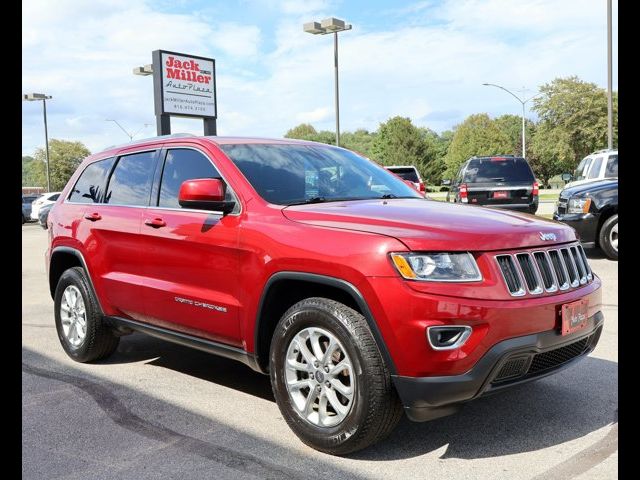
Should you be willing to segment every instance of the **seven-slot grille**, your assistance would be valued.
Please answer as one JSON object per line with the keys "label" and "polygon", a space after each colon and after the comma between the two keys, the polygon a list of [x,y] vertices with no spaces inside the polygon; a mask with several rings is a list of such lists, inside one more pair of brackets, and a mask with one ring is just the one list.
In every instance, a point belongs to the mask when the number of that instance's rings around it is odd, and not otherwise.
{"label": "seven-slot grille", "polygon": [[508,291],[512,296],[537,295],[545,292],[550,293],[576,288],[589,282],[594,278],[584,251],[580,244],[574,245],[535,251],[496,255],[496,260],[504,278]]}

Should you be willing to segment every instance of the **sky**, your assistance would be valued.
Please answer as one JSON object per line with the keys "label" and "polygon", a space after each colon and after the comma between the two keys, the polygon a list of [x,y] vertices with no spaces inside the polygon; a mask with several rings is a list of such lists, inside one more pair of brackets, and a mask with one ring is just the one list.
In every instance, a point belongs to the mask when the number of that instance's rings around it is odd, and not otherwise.
{"label": "sky", "polygon": [[[353,24],[353,29],[339,34],[340,110],[341,132],[362,128],[372,131],[393,115],[407,116],[416,124],[441,132],[452,128],[470,114],[484,112],[494,116],[521,113],[521,105],[507,93],[481,83],[496,83],[528,98],[553,79],[572,75],[607,88],[606,0],[425,0],[421,1],[343,0],[56,0],[23,0],[22,93],[44,93],[53,97],[47,104],[49,138],[83,142],[93,153],[130,139],[111,119],[115,119],[137,139],[155,136],[152,77],[133,76],[132,68],[151,63],[151,51],[161,49],[216,58],[218,109],[218,134],[280,138],[298,123],[309,122],[318,130],[335,130],[333,35],[311,35],[302,31],[303,23],[334,16]],[[22,102],[22,151],[25,156],[44,146],[42,102]],[[202,133],[202,121],[172,118],[172,132]],[[613,88],[617,91],[617,1],[613,1]]]}

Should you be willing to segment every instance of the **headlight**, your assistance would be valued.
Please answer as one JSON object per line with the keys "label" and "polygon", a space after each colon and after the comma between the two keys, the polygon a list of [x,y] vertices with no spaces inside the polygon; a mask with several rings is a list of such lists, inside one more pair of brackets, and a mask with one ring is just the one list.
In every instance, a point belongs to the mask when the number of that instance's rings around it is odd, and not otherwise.
{"label": "headlight", "polygon": [[401,275],[406,279],[428,281],[453,282],[469,282],[483,280],[473,256],[467,252],[459,252],[451,253],[435,252],[433,253],[392,253],[391,258],[395,266]]}
{"label": "headlight", "polygon": [[588,213],[591,203],[591,198],[571,198],[568,203],[567,213],[573,214],[584,213]]}

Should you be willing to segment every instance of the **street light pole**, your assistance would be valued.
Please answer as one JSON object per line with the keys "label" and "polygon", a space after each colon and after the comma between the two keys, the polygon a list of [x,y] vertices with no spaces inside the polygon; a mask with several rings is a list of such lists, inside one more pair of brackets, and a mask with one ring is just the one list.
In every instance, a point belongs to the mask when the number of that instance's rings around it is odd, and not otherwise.
{"label": "street light pole", "polygon": [[512,92],[504,87],[495,84],[487,83],[483,83],[482,86],[491,86],[496,87],[505,91],[511,95],[515,98],[521,103],[522,107],[522,157],[526,158],[526,144],[525,121],[525,104],[540,94],[537,94],[525,100],[523,100]]}
{"label": "street light pole", "polygon": [[613,110],[612,87],[612,0],[607,0],[607,38],[608,70],[607,74],[608,78],[608,149],[613,149]]}
{"label": "street light pole", "polygon": [[135,136],[136,135],[143,129],[147,127],[152,124],[144,123],[137,131],[132,134],[127,131],[117,120],[113,119],[105,119],[105,121],[111,121],[115,123],[130,139],[131,142]]}
{"label": "street light pole", "polygon": [[46,168],[47,186],[47,191],[51,193],[50,176],[50,168],[49,155],[48,132],[47,120],[46,105],[46,95],[43,99],[43,115],[44,119],[45,141]]}
{"label": "street light pole", "polygon": [[333,33],[334,35],[334,72],[335,94],[336,128],[336,146],[340,145],[339,103],[339,85],[338,62],[338,33],[344,31],[352,29],[352,25],[346,23],[342,20],[331,17],[318,22],[311,22],[303,24],[303,31],[316,35],[319,34],[323,35]]}
{"label": "street light pole", "polygon": [[48,134],[47,117],[46,106],[46,100],[53,97],[43,94],[33,93],[23,95],[23,101],[38,101],[42,100],[43,104],[44,129],[45,131],[45,148],[46,170],[47,191],[50,192],[51,190],[50,175],[49,155]]}
{"label": "street light pole", "polygon": [[338,33],[334,31],[334,61],[335,83],[335,101],[336,123],[336,146],[340,146],[340,135],[339,112],[339,85],[338,62]]}

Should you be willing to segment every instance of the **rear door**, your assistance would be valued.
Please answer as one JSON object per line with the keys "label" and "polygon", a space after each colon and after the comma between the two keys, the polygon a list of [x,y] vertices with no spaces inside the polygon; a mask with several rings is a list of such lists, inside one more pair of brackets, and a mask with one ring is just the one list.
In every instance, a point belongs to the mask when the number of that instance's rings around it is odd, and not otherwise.
{"label": "rear door", "polygon": [[159,154],[159,149],[151,149],[122,155],[118,157],[109,177],[105,191],[99,203],[93,203],[85,209],[81,227],[87,231],[84,243],[93,272],[94,283],[103,301],[103,308],[107,309],[109,314],[140,320],[144,318],[143,284],[145,280],[141,257],[145,247],[143,238],[140,234],[140,225],[143,211],[149,204],[153,174]]}
{"label": "rear door", "polygon": [[528,163],[523,158],[503,157],[472,159],[464,172],[463,183],[467,183],[469,204],[475,204],[489,206],[518,205],[527,205],[533,201],[533,190],[534,176]]}
{"label": "rear door", "polygon": [[227,198],[236,200],[236,210],[224,216],[219,212],[183,208],[179,205],[178,196],[180,185],[186,180],[200,178],[223,178],[206,151],[189,147],[173,147],[167,149],[163,167],[159,172],[159,182],[151,206],[144,211],[141,227],[147,246],[143,254],[147,278],[146,291],[148,321],[156,325],[231,345],[242,346],[238,317],[239,303],[240,253],[238,246],[240,218],[240,202],[227,186]]}

